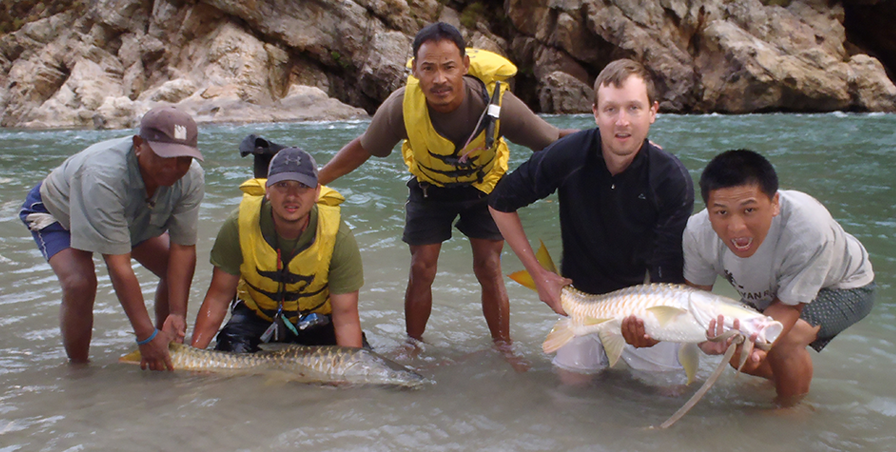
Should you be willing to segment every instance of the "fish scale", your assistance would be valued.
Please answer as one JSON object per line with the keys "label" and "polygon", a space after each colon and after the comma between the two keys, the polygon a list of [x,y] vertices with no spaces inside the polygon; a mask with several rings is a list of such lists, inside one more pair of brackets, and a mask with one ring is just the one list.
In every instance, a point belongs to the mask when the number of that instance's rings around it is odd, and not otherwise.
{"label": "fish scale", "polygon": [[706,327],[701,325],[694,316],[683,315],[664,325],[660,321],[653,313],[654,309],[662,306],[689,311],[689,297],[697,290],[682,285],[657,283],[629,287],[607,294],[594,296],[568,287],[561,292],[561,302],[565,310],[573,320],[573,326],[577,331],[576,336],[599,332],[604,326],[589,324],[588,319],[614,319],[621,323],[622,319],[631,315],[639,317],[644,323],[646,332],[655,340],[677,342],[701,342],[706,340],[705,333]]}

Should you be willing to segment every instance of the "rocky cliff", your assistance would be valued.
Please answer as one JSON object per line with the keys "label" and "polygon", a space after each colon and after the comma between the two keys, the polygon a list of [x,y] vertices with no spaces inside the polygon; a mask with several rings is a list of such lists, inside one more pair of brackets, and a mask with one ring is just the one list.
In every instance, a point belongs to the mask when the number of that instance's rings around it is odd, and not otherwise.
{"label": "rocky cliff", "polygon": [[403,85],[413,36],[423,26],[440,19],[460,27],[470,45],[506,54],[521,67],[513,90],[537,111],[551,113],[590,112],[593,79],[606,63],[622,56],[642,61],[656,77],[662,112],[751,112],[896,111],[896,87],[887,73],[896,74],[896,39],[889,27],[896,15],[892,2],[868,0],[660,0],[649,2],[630,0],[192,0],[3,1],[6,15],[0,22],[0,126],[34,128],[79,127],[104,128],[132,127],[141,114],[159,102],[175,103],[195,114],[200,122],[289,121],[343,119],[367,116],[393,90]]}

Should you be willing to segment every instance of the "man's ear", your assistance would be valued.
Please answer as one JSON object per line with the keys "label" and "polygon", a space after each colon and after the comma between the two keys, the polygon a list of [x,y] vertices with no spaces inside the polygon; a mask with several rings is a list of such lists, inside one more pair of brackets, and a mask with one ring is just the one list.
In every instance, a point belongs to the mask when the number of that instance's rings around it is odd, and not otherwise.
{"label": "man's ear", "polygon": [[464,57],[463,62],[464,60],[464,66],[465,70],[464,72],[465,74],[469,73],[470,66],[471,64],[470,60],[469,55],[465,54]]}
{"label": "man's ear", "polygon": [[141,145],[144,141],[139,135],[134,135],[132,139],[133,145],[135,149],[135,150],[139,155],[139,149]]}

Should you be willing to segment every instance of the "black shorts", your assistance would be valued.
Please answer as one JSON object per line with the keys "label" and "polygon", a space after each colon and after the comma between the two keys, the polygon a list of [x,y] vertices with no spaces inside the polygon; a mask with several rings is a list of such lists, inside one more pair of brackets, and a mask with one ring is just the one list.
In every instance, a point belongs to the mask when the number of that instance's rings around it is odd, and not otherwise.
{"label": "black shorts", "polygon": [[418,183],[415,177],[408,181],[409,195],[406,205],[406,220],[402,240],[410,245],[424,245],[440,243],[452,238],[451,227],[456,217],[461,216],[455,225],[465,236],[470,238],[501,241],[503,238],[488,209],[488,195],[473,187],[443,188],[424,183]]}
{"label": "black shorts", "polygon": [[[233,307],[230,319],[217,335],[215,350],[242,353],[252,353],[260,351],[261,337],[272,322],[258,317],[255,312],[240,301]],[[311,327],[305,330],[298,330],[298,336],[289,331],[282,331],[278,343],[292,343],[311,346],[326,345],[337,345],[334,326],[331,319],[326,325]],[[369,346],[362,332],[363,344],[367,349]]]}

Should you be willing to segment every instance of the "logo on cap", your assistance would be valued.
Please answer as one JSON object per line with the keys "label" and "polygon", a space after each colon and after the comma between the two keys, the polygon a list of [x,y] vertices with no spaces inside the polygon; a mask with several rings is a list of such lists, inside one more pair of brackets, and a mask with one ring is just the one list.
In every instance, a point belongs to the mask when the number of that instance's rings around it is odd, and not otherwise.
{"label": "logo on cap", "polygon": [[174,127],[174,135],[175,139],[182,140],[186,140],[187,136],[187,131],[186,127],[182,125],[176,124]]}
{"label": "logo on cap", "polygon": [[301,166],[302,162],[301,155],[297,154],[293,155],[284,155],[283,159],[285,164],[288,165],[293,162],[296,166]]}

